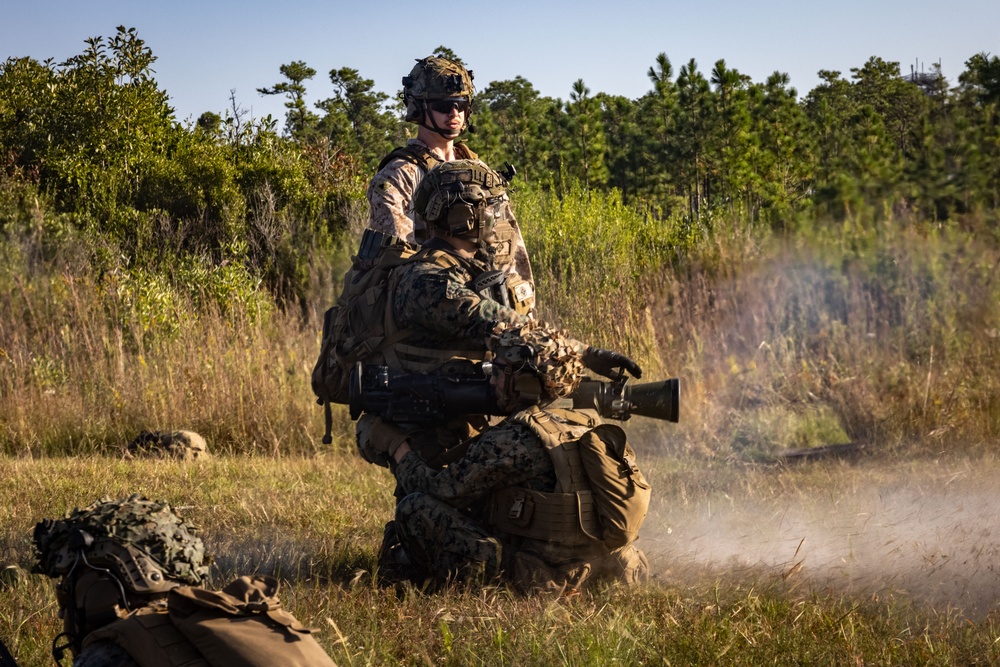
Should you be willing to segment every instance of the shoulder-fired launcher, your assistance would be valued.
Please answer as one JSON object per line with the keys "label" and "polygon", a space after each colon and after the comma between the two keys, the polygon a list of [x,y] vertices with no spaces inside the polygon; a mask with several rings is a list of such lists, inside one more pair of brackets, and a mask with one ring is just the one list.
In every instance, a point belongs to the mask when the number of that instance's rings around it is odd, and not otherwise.
{"label": "shoulder-fired launcher", "polygon": [[[365,365],[359,362],[351,375],[349,406],[352,419],[357,419],[363,412],[372,413],[394,423],[429,423],[442,422],[457,416],[481,414],[503,416],[489,382],[489,374],[485,364],[470,364],[467,372],[411,374],[394,371],[385,366]],[[618,381],[601,381],[588,378],[581,382],[580,387],[564,401],[572,401],[573,409],[595,409],[602,417],[623,421],[637,415],[674,422],[679,421],[679,378],[672,378],[661,381],[630,385],[625,377]]]}

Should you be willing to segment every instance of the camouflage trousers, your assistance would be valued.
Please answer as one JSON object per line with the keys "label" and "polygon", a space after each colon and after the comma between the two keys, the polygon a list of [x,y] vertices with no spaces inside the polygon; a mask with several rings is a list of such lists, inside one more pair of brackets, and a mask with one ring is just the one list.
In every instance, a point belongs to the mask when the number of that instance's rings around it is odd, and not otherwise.
{"label": "camouflage trousers", "polygon": [[424,574],[439,582],[452,581],[473,584],[504,580],[523,592],[530,593],[543,591],[564,594],[576,592],[594,578],[619,581],[630,584],[639,583],[648,576],[648,563],[642,551],[630,545],[612,552],[601,546],[567,552],[557,559],[542,556],[545,549],[536,549],[526,545],[517,546],[493,534],[488,526],[467,513],[433,497],[415,491],[398,500],[393,528],[410,562]]}
{"label": "camouflage trousers", "polygon": [[465,512],[423,493],[415,492],[406,495],[397,502],[395,516],[395,530],[410,559],[430,576],[439,581],[456,581],[466,583],[487,583],[498,578],[502,569],[503,548],[501,542],[489,533],[485,527]]}

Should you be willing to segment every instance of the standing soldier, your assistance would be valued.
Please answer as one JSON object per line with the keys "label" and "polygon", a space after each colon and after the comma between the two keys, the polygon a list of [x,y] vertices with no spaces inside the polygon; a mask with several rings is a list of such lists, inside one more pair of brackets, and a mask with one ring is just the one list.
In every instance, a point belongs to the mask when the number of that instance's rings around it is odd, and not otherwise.
{"label": "standing soldier", "polygon": [[[408,76],[403,77],[403,99],[406,105],[406,121],[418,124],[417,136],[402,147],[394,150],[383,159],[367,190],[370,211],[369,228],[411,242],[422,243],[430,237],[427,221],[414,209],[414,198],[419,183],[435,165],[459,159],[477,159],[476,155],[462,142],[455,141],[469,124],[475,90],[472,82],[473,74],[459,63],[445,58],[432,56],[418,60]],[[511,288],[518,284],[524,300],[534,309],[534,284],[529,258],[519,227],[508,202],[504,202],[497,217],[492,244],[496,266],[506,274]]]}
{"label": "standing soldier", "polygon": [[276,596],[278,581],[266,576],[240,577],[218,592],[202,588],[211,564],[196,528],[176,514],[169,505],[133,496],[117,501],[103,500],[69,513],[62,519],[40,521],[34,531],[37,562],[34,570],[58,580],[56,595],[64,630],[53,643],[53,656],[59,665],[66,649],[74,653],[74,667],[255,667],[337,667],[307,629],[282,607]]}

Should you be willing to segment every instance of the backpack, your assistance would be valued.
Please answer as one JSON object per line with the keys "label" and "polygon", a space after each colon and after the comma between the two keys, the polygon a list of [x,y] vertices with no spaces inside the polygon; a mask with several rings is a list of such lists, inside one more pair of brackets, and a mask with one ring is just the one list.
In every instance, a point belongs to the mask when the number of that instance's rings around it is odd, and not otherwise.
{"label": "backpack", "polygon": [[387,323],[392,321],[388,296],[389,280],[392,270],[405,263],[419,251],[419,247],[399,239],[367,228],[363,234],[357,255],[352,258],[352,267],[345,275],[342,291],[336,303],[325,312],[319,355],[312,371],[311,384],[318,403],[324,406],[327,427],[322,443],[330,445],[332,422],[330,403],[349,404],[349,378],[354,365],[409,335],[409,330],[387,331]]}
{"label": "backpack", "polygon": [[520,487],[510,487],[494,493],[491,511],[492,521],[500,530],[532,539],[553,540],[569,545],[577,545],[596,540],[602,542],[612,551],[634,542],[648,509],[652,489],[637,466],[635,453],[623,429],[612,424],[598,424],[585,413],[573,410],[554,409],[542,410],[536,407],[515,414],[512,419],[529,427],[542,441],[553,463],[557,479],[557,492],[539,492]]}
{"label": "backpack", "polygon": [[637,464],[634,450],[627,440],[626,432],[620,427],[610,424],[601,424],[586,432],[580,439],[579,451],[581,460],[592,490],[600,524],[602,528],[602,539],[611,551],[634,542],[648,510],[652,490]]}
{"label": "backpack", "polygon": [[246,667],[336,667],[333,661],[313,636],[314,631],[302,625],[292,614],[285,610],[277,597],[278,581],[266,575],[236,578],[220,592],[189,586],[172,588],[166,598],[137,610],[126,617],[89,633],[84,642],[84,652],[108,640],[125,649],[135,662],[143,667],[227,667],[235,665]]}

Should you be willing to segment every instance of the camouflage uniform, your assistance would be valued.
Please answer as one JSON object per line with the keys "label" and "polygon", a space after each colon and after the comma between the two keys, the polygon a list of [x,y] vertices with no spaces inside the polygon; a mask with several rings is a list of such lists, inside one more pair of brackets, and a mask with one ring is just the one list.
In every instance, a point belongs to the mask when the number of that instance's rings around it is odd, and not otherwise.
{"label": "camouflage uniform", "polygon": [[[397,272],[392,306],[397,327],[414,329],[414,334],[406,341],[412,344],[448,350],[474,349],[486,353],[488,338],[498,323],[518,324],[527,321],[525,317],[491,299],[484,298],[468,286],[476,276],[492,268],[487,263],[477,259],[460,259],[459,265],[452,268],[443,268],[427,263],[415,263],[402,267]],[[424,246],[449,251],[450,245],[433,239]]]}
{"label": "camouflage uniform", "polygon": [[[426,172],[423,167],[409,160],[398,158],[390,161],[375,174],[368,187],[367,196],[370,207],[369,227],[377,231],[396,236],[410,242],[423,243],[429,236],[426,223],[413,208],[414,195]],[[503,210],[503,215],[497,226],[498,241],[496,245],[498,261],[496,267],[508,274],[515,274],[533,284],[533,276],[527,250],[517,221],[507,201]],[[461,143],[455,147],[458,158],[475,158],[475,154],[470,151]],[[407,146],[427,150],[426,146],[417,139],[410,139]]]}
{"label": "camouflage uniform", "polygon": [[489,514],[490,498],[496,493],[510,487],[520,487],[548,493],[557,490],[556,470],[539,436],[529,427],[514,419],[510,419],[485,431],[469,448],[465,455],[442,470],[433,470],[411,451],[394,468],[398,485],[405,493],[396,508],[396,529],[410,558],[436,580],[480,581],[485,582],[501,577],[510,580],[523,591],[539,588],[578,589],[591,575],[635,581],[645,572],[645,556],[631,545],[611,554],[601,541],[567,544],[551,540],[528,539],[505,533],[493,526]]}
{"label": "camouflage uniform", "polygon": [[[414,262],[398,268],[392,279],[391,295],[393,316],[398,329],[411,329],[412,333],[393,349],[403,367],[399,370],[413,371],[419,369],[408,367],[407,346],[443,350],[458,359],[479,361],[487,357],[487,339],[499,323],[517,324],[526,321],[525,317],[493,300],[485,298],[468,287],[471,280],[490,267],[480,260],[459,258],[448,244],[433,238],[424,247],[451,253],[457,261],[454,266],[444,267],[428,262]],[[487,425],[486,417],[471,416],[440,425],[405,424],[397,425],[426,460],[436,467],[442,465],[441,453],[473,435]],[[365,414],[358,420],[357,433],[359,447],[364,452],[368,439],[393,437],[383,421],[377,416]]]}

